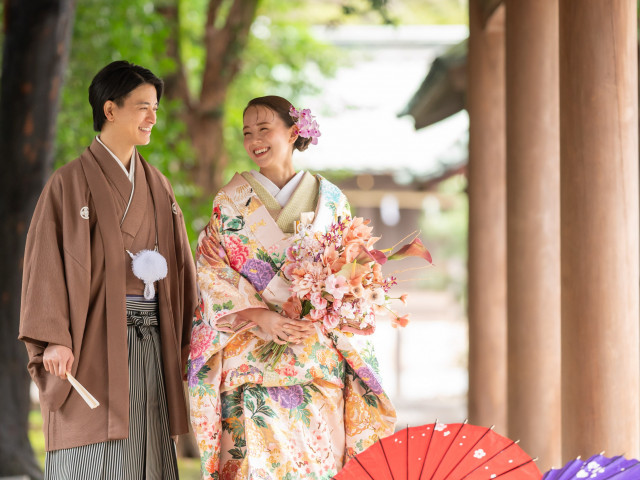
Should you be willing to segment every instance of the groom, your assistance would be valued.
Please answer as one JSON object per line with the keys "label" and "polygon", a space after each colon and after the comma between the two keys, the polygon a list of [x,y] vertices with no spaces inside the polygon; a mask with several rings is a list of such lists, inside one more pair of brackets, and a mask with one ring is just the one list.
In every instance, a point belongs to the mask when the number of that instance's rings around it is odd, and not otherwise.
{"label": "groom", "polygon": [[[194,264],[181,213],[168,180],[140,156],[135,147],[149,143],[164,83],[146,68],[118,60],[104,67],[94,78],[88,91],[93,113],[93,127],[98,134],[81,156],[54,172],[42,192],[30,224],[25,251],[19,340],[25,343],[29,356],[28,370],[39,389],[47,454],[45,479],[106,478],[113,479],[178,478],[173,437],[189,431],[182,380],[188,353],[191,323],[196,300]],[[132,268],[131,254],[152,251],[166,272],[150,279],[136,276]],[[101,404],[97,409],[90,409],[65,378],[69,371]]]}

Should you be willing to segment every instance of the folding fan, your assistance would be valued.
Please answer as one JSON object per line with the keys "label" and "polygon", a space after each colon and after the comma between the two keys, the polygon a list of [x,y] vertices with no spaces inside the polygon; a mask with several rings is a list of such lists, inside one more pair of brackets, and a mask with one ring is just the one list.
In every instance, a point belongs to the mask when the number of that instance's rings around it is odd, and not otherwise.
{"label": "folding fan", "polygon": [[540,480],[542,476],[533,459],[528,455],[514,442],[494,432],[492,428],[481,427],[468,424],[443,424],[437,423],[416,427],[409,427],[379,441],[347,462],[344,467],[334,478],[338,480],[463,480]]}
{"label": "folding fan", "polygon": [[589,479],[604,480],[608,479],[623,480],[637,480],[640,476],[640,462],[634,459],[628,460],[621,456],[610,458],[600,455],[595,455],[584,461],[579,458],[568,462],[565,466],[559,469],[552,469],[544,474],[543,480],[568,480]]}

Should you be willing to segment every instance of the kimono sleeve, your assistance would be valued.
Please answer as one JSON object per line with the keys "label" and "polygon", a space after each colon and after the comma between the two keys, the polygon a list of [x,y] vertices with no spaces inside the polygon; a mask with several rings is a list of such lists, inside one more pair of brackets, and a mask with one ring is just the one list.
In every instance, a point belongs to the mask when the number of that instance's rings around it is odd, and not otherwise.
{"label": "kimono sleeve", "polygon": [[182,322],[181,345],[181,361],[182,371],[185,371],[190,348],[190,340],[191,336],[193,315],[197,304],[196,279],[194,261],[186,229],[183,213],[179,207],[172,188],[167,180],[167,185],[171,195],[172,207],[174,207],[174,227],[176,247],[178,253],[182,258],[178,260],[183,263],[182,278],[182,300],[181,304],[182,308],[181,316]]}
{"label": "kimono sleeve", "polygon": [[29,358],[28,369],[41,394],[41,400],[49,405],[52,410],[61,404],[68,389],[68,382],[64,382],[45,371],[42,361],[44,351],[48,344],[58,344],[73,349],[69,313],[69,297],[65,277],[64,249],[62,234],[62,222],[61,185],[54,176],[45,187],[36,207],[27,236],[24,259],[19,336],[19,340],[25,342]]}
{"label": "kimono sleeve", "polygon": [[250,321],[238,314],[249,308],[268,308],[259,294],[247,279],[231,267],[228,255],[221,242],[219,230],[220,226],[220,205],[214,202],[214,210],[211,220],[200,236],[196,253],[197,282],[200,298],[200,309],[202,320],[214,330],[226,332],[238,332],[254,325]]}
{"label": "kimono sleeve", "polygon": [[351,216],[351,209],[350,205],[346,196],[341,192],[340,199],[337,205],[336,210],[336,221],[337,217],[344,218],[347,216]]}

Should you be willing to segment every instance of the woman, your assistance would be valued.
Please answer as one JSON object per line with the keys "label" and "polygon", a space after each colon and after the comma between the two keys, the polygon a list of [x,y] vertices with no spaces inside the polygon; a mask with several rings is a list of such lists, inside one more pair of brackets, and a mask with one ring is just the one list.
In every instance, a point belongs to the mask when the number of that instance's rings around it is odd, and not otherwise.
{"label": "woman", "polygon": [[[289,294],[288,283],[280,269],[296,223],[311,223],[313,229],[324,230],[339,217],[350,215],[347,200],[340,190],[322,177],[305,172],[295,172],[292,161],[293,149],[303,151],[319,135],[307,112],[299,116],[286,99],[274,96],[252,99],[244,111],[244,148],[260,170],[237,174],[214,198],[212,219],[200,236],[197,251],[197,272],[200,300],[194,321],[189,364],[189,388],[191,400],[191,419],[199,443],[204,478],[239,479],[326,479],[336,474],[346,460],[393,431],[396,413],[374,374],[375,356],[366,337],[336,332],[332,340],[319,332],[311,322],[291,319],[280,314]],[[273,367],[257,358],[257,349],[272,339],[278,343],[290,342],[287,351]]]}

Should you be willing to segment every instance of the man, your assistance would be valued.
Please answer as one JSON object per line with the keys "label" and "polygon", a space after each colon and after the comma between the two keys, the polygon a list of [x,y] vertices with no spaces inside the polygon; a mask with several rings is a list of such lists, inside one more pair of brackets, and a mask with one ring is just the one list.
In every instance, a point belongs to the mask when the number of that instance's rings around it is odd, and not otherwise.
{"label": "man", "polygon": [[[137,153],[136,145],[148,145],[164,83],[147,69],[121,60],[105,66],[94,78],[88,92],[97,136],[80,157],[54,172],[39,198],[27,237],[23,278],[20,337],[29,351],[29,371],[39,389],[47,454],[45,479],[170,479],[179,477],[172,438],[189,430],[182,382],[188,351],[191,322],[196,300],[194,266],[182,216],[168,180]],[[101,404],[92,411],[65,378],[69,371]]]}

